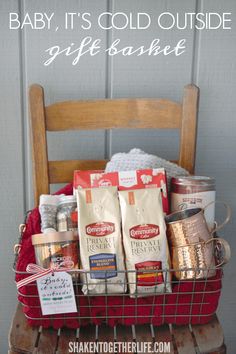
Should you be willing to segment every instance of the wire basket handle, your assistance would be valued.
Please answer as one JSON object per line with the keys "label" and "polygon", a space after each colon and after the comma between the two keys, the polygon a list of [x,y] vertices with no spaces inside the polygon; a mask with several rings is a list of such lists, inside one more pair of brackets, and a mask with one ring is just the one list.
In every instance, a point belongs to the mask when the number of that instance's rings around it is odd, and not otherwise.
{"label": "wire basket handle", "polygon": [[223,201],[213,201],[209,203],[203,208],[203,210],[204,214],[206,210],[210,205],[215,204],[221,204],[225,207],[226,211],[226,216],[224,220],[221,224],[216,223],[216,224],[212,231],[211,229],[211,234],[213,234],[221,229],[230,221],[232,213],[231,210],[230,206],[225,202]]}
{"label": "wire basket handle", "polygon": [[206,242],[206,245],[212,242],[215,243],[215,248],[219,250],[218,246],[219,248],[219,245],[221,249],[223,249],[224,254],[221,261],[214,267],[218,268],[225,264],[230,260],[231,256],[231,251],[229,243],[224,239],[215,237],[214,237],[210,239]]}

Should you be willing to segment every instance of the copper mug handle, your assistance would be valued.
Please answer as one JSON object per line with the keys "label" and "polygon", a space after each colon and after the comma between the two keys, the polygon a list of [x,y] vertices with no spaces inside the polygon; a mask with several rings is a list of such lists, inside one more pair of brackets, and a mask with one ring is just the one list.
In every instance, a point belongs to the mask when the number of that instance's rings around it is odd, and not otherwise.
{"label": "copper mug handle", "polygon": [[215,242],[221,245],[221,246],[224,250],[224,256],[222,261],[214,267],[218,268],[225,264],[230,260],[231,256],[231,251],[229,243],[224,239],[215,237],[217,238],[212,238],[208,240],[205,244],[207,245],[208,243]]}
{"label": "copper mug handle", "polygon": [[217,231],[221,229],[230,221],[232,212],[230,207],[226,202],[222,201],[213,201],[209,203],[203,208],[203,212],[205,212],[205,211],[210,205],[219,203],[224,205],[223,206],[225,207],[226,211],[226,217],[224,221],[219,225],[218,226],[216,222],[216,226],[212,229],[210,233],[211,235],[215,233]]}

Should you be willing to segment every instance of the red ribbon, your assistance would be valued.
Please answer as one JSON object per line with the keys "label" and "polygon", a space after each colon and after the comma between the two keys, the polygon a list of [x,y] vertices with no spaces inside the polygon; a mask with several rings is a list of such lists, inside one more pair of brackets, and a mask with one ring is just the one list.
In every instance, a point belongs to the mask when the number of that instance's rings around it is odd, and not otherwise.
{"label": "red ribbon", "polygon": [[16,283],[17,289],[30,283],[36,280],[37,279],[42,277],[48,274],[54,274],[54,272],[68,271],[74,267],[74,262],[72,261],[65,261],[59,264],[54,264],[49,268],[46,269],[38,265],[32,263],[28,264],[27,269],[26,267],[26,272],[31,273],[35,273],[30,276],[26,278],[21,280]]}

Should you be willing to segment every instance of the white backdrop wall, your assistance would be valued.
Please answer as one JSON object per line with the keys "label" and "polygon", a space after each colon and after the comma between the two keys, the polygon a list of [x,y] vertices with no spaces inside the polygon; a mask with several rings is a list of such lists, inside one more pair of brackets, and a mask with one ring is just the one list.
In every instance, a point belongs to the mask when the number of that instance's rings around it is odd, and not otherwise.
{"label": "white backdrop wall", "polygon": [[[13,260],[12,248],[17,239],[18,224],[22,222],[25,211],[33,206],[31,171],[31,161],[27,110],[27,87],[34,82],[44,86],[47,104],[60,100],[128,97],[164,97],[181,101],[184,84],[194,83],[200,87],[200,99],[196,167],[196,174],[215,176],[217,184],[217,197],[229,202],[233,210],[233,219],[221,234],[232,244],[232,260],[225,269],[224,288],[218,313],[224,329],[229,354],[235,353],[236,347],[235,331],[236,293],[235,271],[236,265],[235,239],[236,191],[236,164],[235,160],[236,140],[236,122],[235,118],[236,104],[236,0],[149,0],[145,1],[137,0],[41,0],[1,0],[0,5],[0,120],[1,124],[0,135],[1,181],[0,187],[1,203],[0,221],[1,233],[0,259],[1,265],[0,279],[1,283],[0,320],[0,354],[7,353],[7,335],[11,318],[15,307],[16,298],[11,267]],[[90,12],[95,19],[102,11],[145,12],[155,15],[165,11],[182,14],[186,12],[232,12],[232,30],[203,31],[189,30],[182,31],[181,38],[187,39],[187,52],[178,58],[174,57],[121,56],[109,57],[104,53],[92,58],[82,58],[79,66],[72,66],[68,58],[61,57],[47,68],[42,64],[45,59],[45,49],[57,43],[64,47],[72,42],[79,44],[84,35],[82,31],[67,31],[60,29],[56,32],[34,31],[26,28],[21,31],[8,29],[8,12],[18,12],[22,16],[27,12],[54,12],[59,20],[65,12]],[[136,131],[96,132],[85,132],[78,133],[49,134],[49,154],[52,159],[85,158],[108,158],[116,151],[126,151],[135,146],[168,159],[175,158],[178,137],[175,132]],[[152,25],[147,31],[118,30],[106,31],[93,27],[87,34],[108,44],[115,38],[120,38],[123,44],[130,44],[137,47],[143,44],[148,44],[155,38],[160,38],[162,42],[176,44],[181,37],[177,30],[165,31],[158,30]],[[218,211],[217,216],[222,217]]]}

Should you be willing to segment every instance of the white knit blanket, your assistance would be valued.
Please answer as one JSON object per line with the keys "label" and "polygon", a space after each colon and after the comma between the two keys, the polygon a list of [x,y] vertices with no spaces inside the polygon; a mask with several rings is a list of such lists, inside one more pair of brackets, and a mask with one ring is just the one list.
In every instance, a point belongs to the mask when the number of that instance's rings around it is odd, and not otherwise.
{"label": "white knit blanket", "polygon": [[105,172],[124,171],[142,169],[164,168],[166,172],[168,181],[168,185],[170,186],[170,181],[172,177],[180,176],[180,175],[184,176],[189,175],[188,171],[181,167],[157,156],[146,153],[140,149],[135,148],[126,153],[117,153],[112,156],[111,160],[107,163],[106,167]]}

